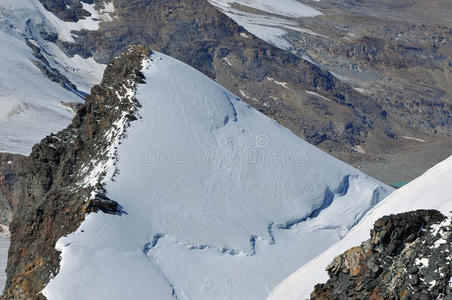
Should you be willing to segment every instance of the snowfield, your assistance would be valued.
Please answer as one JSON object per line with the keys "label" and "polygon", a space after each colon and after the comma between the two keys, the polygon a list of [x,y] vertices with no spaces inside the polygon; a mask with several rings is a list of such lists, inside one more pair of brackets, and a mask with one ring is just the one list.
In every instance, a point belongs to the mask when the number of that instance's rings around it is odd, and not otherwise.
{"label": "snowfield", "polygon": [[280,0],[276,1],[272,0],[211,0],[212,3],[226,7],[231,7],[236,4],[246,7],[255,9],[272,14],[275,14],[293,18],[310,17],[321,15],[323,14],[317,10],[306,5],[296,0]]}
{"label": "snowfield", "polygon": [[61,40],[73,42],[73,34],[69,31],[84,29],[94,30],[98,28],[99,20],[108,21],[111,13],[115,9],[110,3],[106,3],[105,8],[98,11],[94,10],[93,5],[83,4],[85,9],[92,13],[92,16],[76,23],[64,22],[43,7],[39,0],[0,0],[0,60],[1,64],[0,83],[0,152],[7,152],[25,154],[29,154],[33,145],[52,132],[56,132],[66,127],[73,117],[73,112],[60,102],[83,102],[82,98],[74,93],[47,79],[33,63],[34,58],[31,50],[25,43],[26,39],[40,48],[43,55],[52,67],[58,70],[77,86],[78,90],[88,94],[92,86],[100,82],[105,66],[97,63],[91,58],[85,59],[79,56],[69,57],[53,43],[44,40],[36,33],[41,30],[58,33]]}
{"label": "snowfield", "polygon": [[282,49],[287,50],[292,48],[291,44],[285,37],[289,31],[301,32],[307,34],[321,36],[321,35],[300,26],[296,19],[307,17],[315,17],[323,14],[319,11],[295,0],[280,0],[276,1],[272,0],[209,0],[209,2],[248,31],[257,37]]}
{"label": "snowfield", "polygon": [[339,241],[323,253],[283,281],[272,293],[267,299],[270,300],[296,300],[309,298],[310,294],[314,289],[314,284],[326,282],[329,278],[325,269],[333,260],[338,255],[353,247],[360,245],[361,243],[370,238],[370,232],[376,220],[386,215],[395,214],[421,209],[435,209],[440,211],[445,215],[450,217],[452,210],[452,196],[449,191],[452,180],[452,156],[443,162],[437,165],[418,178],[394,192],[378,205],[374,208],[361,220],[359,224],[352,229],[343,240]]}
{"label": "snowfield", "polygon": [[135,96],[141,104],[138,120],[132,123],[118,149],[118,175],[106,181],[107,196],[121,205],[124,211],[123,215],[90,214],[76,232],[59,240],[56,248],[63,253],[60,271],[42,292],[50,299],[264,299],[280,281],[343,237],[366,212],[383,199],[392,189],[308,144],[289,131],[255,110],[217,84],[194,69],[176,60],[161,54],[153,54],[143,67],[147,83],[138,86]]}

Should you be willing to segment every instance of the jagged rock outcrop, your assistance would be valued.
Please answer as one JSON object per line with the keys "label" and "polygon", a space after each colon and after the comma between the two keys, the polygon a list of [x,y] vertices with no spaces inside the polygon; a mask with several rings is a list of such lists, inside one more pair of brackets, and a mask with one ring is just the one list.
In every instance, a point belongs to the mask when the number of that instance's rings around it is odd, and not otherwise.
{"label": "jagged rock outcrop", "polygon": [[59,272],[59,254],[55,249],[56,241],[61,237],[75,231],[84,219],[86,213],[100,211],[112,214],[121,213],[118,204],[105,196],[100,179],[106,175],[104,170],[98,168],[107,162],[115,163],[115,151],[113,143],[118,142],[124,133],[124,128],[119,128],[119,120],[125,125],[136,118],[134,114],[138,104],[129,94],[143,78],[141,72],[143,58],[149,57],[151,50],[138,46],[129,49],[122,55],[112,60],[106,69],[104,79],[100,85],[95,86],[86,98],[86,103],[79,109],[70,126],[59,133],[50,135],[34,146],[31,154],[25,163],[21,185],[20,201],[10,227],[11,235],[7,272],[8,278],[3,299],[40,299],[45,297],[38,294],[52,276]]}
{"label": "jagged rock outcrop", "polygon": [[401,214],[388,216],[378,219],[371,233],[371,238],[360,246],[351,249],[336,258],[327,268],[330,278],[326,283],[317,285],[310,299],[450,299],[452,295],[452,287],[451,283],[452,273],[450,249],[452,238],[451,232],[452,228],[451,220],[435,210],[420,210]]}

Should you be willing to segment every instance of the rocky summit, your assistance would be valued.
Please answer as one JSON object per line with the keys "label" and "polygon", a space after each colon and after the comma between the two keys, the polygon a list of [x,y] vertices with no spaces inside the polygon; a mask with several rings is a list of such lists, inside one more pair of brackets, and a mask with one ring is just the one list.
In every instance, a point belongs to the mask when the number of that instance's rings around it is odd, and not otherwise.
{"label": "rocky summit", "polygon": [[61,132],[49,136],[34,147],[31,154],[24,163],[24,177],[20,182],[19,202],[14,219],[10,226],[11,244],[9,251],[7,273],[8,279],[2,299],[36,299],[43,296],[37,296],[51,277],[58,272],[60,257],[55,248],[56,241],[61,237],[75,231],[84,219],[86,213],[100,211],[112,214],[119,213],[120,209],[116,202],[110,200],[104,195],[101,182],[102,174],[93,182],[84,181],[95,168],[97,164],[107,160],[110,153],[106,149],[112,139],[119,138],[124,132],[119,132],[114,124],[122,117],[133,120],[137,103],[126,95],[142,78],[140,71],[143,58],[149,56],[150,50],[143,47],[135,47],[124,55],[117,57],[107,66],[106,75],[101,84],[94,87],[83,106],[79,109],[70,126]]}
{"label": "rocky summit", "polygon": [[450,247],[452,240],[452,227],[451,220],[435,210],[418,210],[418,211],[386,216],[377,221],[371,233],[371,238],[358,247],[353,248],[334,259],[327,269],[330,278],[326,283],[317,285],[310,299],[452,299],[452,287],[451,283],[452,273]]}

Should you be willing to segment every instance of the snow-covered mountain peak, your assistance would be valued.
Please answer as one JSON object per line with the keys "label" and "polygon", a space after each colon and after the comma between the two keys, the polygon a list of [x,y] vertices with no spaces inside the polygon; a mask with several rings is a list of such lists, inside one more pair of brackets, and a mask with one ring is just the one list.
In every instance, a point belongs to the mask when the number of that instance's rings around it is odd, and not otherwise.
{"label": "snow-covered mountain peak", "polygon": [[[121,215],[89,214],[76,232],[59,240],[56,248],[62,252],[60,271],[42,292],[50,299],[93,299],[101,297],[112,299],[142,299],[151,294],[157,299],[216,299],[228,296],[232,299],[263,299],[279,281],[345,235],[369,209],[379,202],[391,189],[308,144],[272,120],[266,117],[196,70],[164,54],[154,53],[144,61],[142,72],[146,83],[137,85],[133,97],[139,104],[134,118],[123,118],[114,123],[115,133],[120,133],[119,141],[108,134],[115,151],[101,151],[114,159],[101,160],[94,170],[106,170],[94,174],[103,185],[105,197],[120,204]],[[106,84],[115,69],[109,66],[102,82]],[[133,49],[123,55],[133,55]],[[119,285],[122,289],[110,289]]]}

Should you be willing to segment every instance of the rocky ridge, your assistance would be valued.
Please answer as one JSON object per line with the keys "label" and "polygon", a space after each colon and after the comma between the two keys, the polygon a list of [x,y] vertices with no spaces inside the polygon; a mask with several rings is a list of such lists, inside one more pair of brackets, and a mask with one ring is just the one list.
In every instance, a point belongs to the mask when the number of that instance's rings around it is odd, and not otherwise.
{"label": "rocky ridge", "polygon": [[451,281],[452,275],[450,247],[452,240],[452,228],[451,219],[434,210],[419,210],[417,211],[387,216],[376,221],[369,240],[365,241],[362,245],[351,249],[341,255],[337,256],[327,269],[330,278],[326,283],[317,285],[310,299],[452,299],[452,288]]}
{"label": "rocky ridge", "polygon": [[11,235],[7,272],[8,278],[3,299],[44,299],[39,293],[51,277],[59,271],[59,253],[54,249],[57,240],[61,237],[75,231],[84,219],[86,213],[101,211],[112,214],[121,214],[121,209],[116,202],[112,201],[105,196],[102,185],[102,179],[115,174],[116,148],[130,121],[136,120],[135,114],[139,105],[132,95],[137,83],[142,82],[141,68],[143,59],[148,58],[151,52],[145,47],[128,48],[125,53],[112,60],[107,67],[103,81],[92,89],[91,94],[86,97],[86,103],[79,109],[70,126],[61,132],[46,137],[41,143],[34,146],[31,154],[24,164],[24,176],[20,186],[20,201],[10,227]]}

